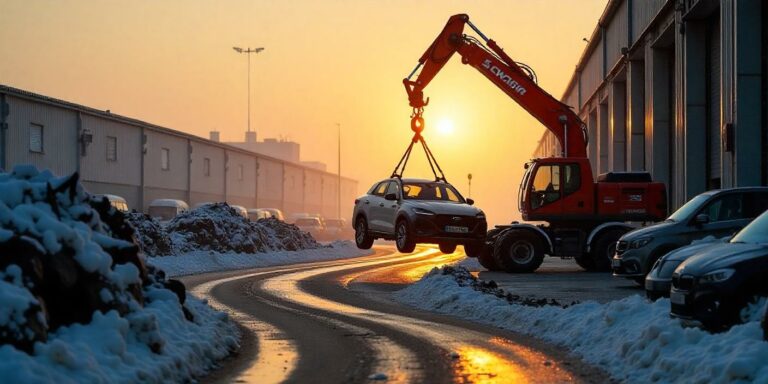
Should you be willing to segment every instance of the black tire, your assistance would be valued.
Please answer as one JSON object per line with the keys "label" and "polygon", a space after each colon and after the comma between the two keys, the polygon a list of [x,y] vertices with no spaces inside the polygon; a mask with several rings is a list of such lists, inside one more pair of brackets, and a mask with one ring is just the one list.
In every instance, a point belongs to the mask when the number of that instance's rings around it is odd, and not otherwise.
{"label": "black tire", "polygon": [[497,271],[501,270],[501,269],[494,259],[493,254],[492,248],[490,246],[486,246],[485,248],[477,258],[479,263],[485,268],[489,271]]}
{"label": "black tire", "polygon": [[503,270],[509,273],[527,273],[534,272],[542,263],[544,258],[545,248],[541,238],[537,235],[527,230],[517,230],[513,229],[505,232],[499,236],[494,245],[493,250],[493,258],[497,265]]}
{"label": "black tire", "polygon": [[464,248],[466,256],[472,258],[479,258],[480,254],[484,252],[486,247],[484,242],[480,241],[476,241],[478,242],[473,242],[464,244]]}
{"label": "black tire", "polygon": [[602,272],[611,271],[611,261],[615,253],[616,244],[619,239],[626,231],[614,229],[605,232],[599,236],[593,247],[591,247],[591,257],[593,264],[593,270]]}
{"label": "black tire", "polygon": [[367,220],[363,217],[359,217],[356,223],[355,228],[355,238],[356,246],[360,249],[369,249],[373,246],[374,239],[368,230]]}
{"label": "black tire", "polygon": [[576,256],[574,259],[575,261],[579,266],[588,271],[594,271],[595,268],[594,263],[592,259],[589,254],[585,254],[577,258]]}
{"label": "black tire", "polygon": [[449,254],[454,253],[457,247],[457,244],[453,243],[440,243],[439,246],[440,251],[445,254]]}
{"label": "black tire", "polygon": [[415,239],[412,234],[409,227],[408,222],[404,219],[402,219],[397,222],[395,230],[396,242],[396,247],[400,253],[411,253],[414,251],[416,244]]}

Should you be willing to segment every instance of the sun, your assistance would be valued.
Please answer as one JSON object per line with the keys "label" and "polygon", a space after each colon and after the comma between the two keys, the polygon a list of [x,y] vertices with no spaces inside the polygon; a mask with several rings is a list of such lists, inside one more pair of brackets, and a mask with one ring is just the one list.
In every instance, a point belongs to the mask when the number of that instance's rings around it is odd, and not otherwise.
{"label": "sun", "polygon": [[453,123],[450,119],[444,118],[440,120],[439,120],[437,124],[437,131],[442,135],[451,135],[454,131],[454,125]]}

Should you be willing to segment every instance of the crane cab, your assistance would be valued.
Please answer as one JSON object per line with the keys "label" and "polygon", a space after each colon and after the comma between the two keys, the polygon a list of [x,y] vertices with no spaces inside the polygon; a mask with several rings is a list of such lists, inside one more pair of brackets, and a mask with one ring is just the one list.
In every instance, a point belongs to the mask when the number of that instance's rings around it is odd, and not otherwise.
{"label": "crane cab", "polygon": [[519,208],[525,221],[535,221],[559,222],[568,221],[656,221],[665,218],[667,209],[666,192],[663,183],[653,182],[648,172],[618,172],[601,174],[595,183],[588,158],[543,158],[532,160],[528,165],[519,190]]}

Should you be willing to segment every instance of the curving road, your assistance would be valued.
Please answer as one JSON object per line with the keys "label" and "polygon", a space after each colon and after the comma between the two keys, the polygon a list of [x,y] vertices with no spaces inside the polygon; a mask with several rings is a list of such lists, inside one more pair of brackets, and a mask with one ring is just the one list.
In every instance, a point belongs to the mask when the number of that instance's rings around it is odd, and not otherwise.
{"label": "curving road", "polygon": [[211,304],[230,313],[243,329],[242,348],[238,354],[222,363],[222,367],[205,378],[205,382],[314,383],[352,383],[385,381],[389,383],[503,383],[604,382],[608,380],[603,372],[587,365],[556,348],[529,337],[403,306],[390,300],[390,293],[418,279],[433,267],[456,261],[465,256],[459,252],[445,256],[433,248],[421,247],[413,254],[400,254],[387,247],[377,247],[374,255],[354,259],[191,276],[182,279],[193,294],[208,299]]}

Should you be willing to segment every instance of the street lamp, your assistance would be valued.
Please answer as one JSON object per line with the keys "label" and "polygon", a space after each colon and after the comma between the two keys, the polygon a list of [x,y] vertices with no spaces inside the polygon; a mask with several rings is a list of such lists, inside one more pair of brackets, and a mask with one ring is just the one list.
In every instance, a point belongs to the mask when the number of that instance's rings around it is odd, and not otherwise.
{"label": "street lamp", "polygon": [[467,177],[468,179],[468,197],[472,198],[471,197],[471,187],[472,177],[473,177],[471,173],[468,173]]}
{"label": "street lamp", "polygon": [[248,132],[251,132],[250,119],[251,115],[250,110],[250,98],[251,94],[250,83],[250,53],[259,53],[265,49],[262,47],[251,49],[252,48],[243,49],[239,47],[232,47],[238,53],[243,53],[247,54],[248,60],[248,102],[248,116],[247,120],[248,128]]}

